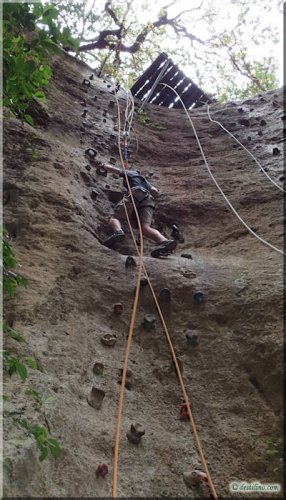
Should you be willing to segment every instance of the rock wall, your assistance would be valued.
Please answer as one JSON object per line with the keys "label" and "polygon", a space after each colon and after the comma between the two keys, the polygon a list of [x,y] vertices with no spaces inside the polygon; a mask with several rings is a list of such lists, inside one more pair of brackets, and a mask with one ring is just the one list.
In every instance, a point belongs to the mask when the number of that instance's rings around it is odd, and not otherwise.
{"label": "rock wall", "polygon": [[[108,249],[100,243],[110,232],[106,224],[121,191],[120,181],[111,176],[101,177],[84,151],[91,147],[97,151],[96,160],[120,165],[117,141],[118,116],[110,81],[93,77],[89,86],[81,83],[91,75],[91,68],[69,57],[53,62],[54,75],[45,104],[36,104],[31,111],[36,124],[35,128],[14,119],[4,119],[5,170],[4,181],[5,220],[22,273],[28,280],[28,288],[18,290],[14,299],[6,300],[6,322],[24,336],[28,343],[23,346],[10,339],[6,344],[13,353],[21,352],[36,359],[39,370],[30,370],[29,379],[23,384],[4,373],[4,392],[8,398],[4,403],[4,494],[8,497],[107,497],[111,495],[114,441],[120,378],[136,280],[136,268],[125,268],[126,254],[136,256],[130,236],[115,250]],[[171,302],[161,306],[184,372],[184,378],[210,472],[220,497],[232,498],[227,485],[233,480],[279,482],[279,457],[270,457],[266,452],[269,439],[278,442],[282,435],[282,256],[264,245],[246,230],[228,207],[208,174],[185,112],[148,105],[145,110],[157,128],[147,127],[135,117],[130,166],[138,168],[160,189],[154,224],[167,236],[171,236],[173,223],[179,227],[180,241],[174,254],[166,259],[151,259],[152,242],[144,241],[144,262],[157,294],[167,286],[171,292]],[[129,366],[132,375],[125,393],[120,442],[118,496],[210,496],[207,487],[198,492],[189,490],[183,480],[183,472],[202,468],[188,422],[178,419],[182,396],[164,333],[158,316],[153,330],[147,332],[142,326],[144,315],[157,313],[147,285],[142,288]],[[212,171],[228,198],[240,215],[255,232],[277,247],[283,248],[282,192],[273,186],[246,152],[217,125],[209,121],[205,107],[192,110],[191,115]],[[276,182],[282,186],[282,89],[239,102],[211,105],[210,113],[246,145]],[[61,443],[62,453],[57,460],[50,458],[40,465],[36,445],[14,422],[19,417],[45,425]],[[139,445],[131,444],[125,433],[135,421],[144,425],[146,432]],[[50,397],[39,412],[25,392],[28,386]],[[93,386],[106,391],[101,409],[92,408],[87,401]],[[118,339],[114,347],[103,346],[101,337],[114,332]],[[105,478],[96,476],[98,464],[107,464],[109,471]],[[118,94],[123,119],[127,96],[121,89]],[[123,315],[113,315],[113,304],[123,302]],[[193,346],[187,340],[187,333],[198,334],[198,346]],[[205,299],[199,304],[193,303],[193,294],[200,291]],[[101,374],[92,372],[96,362],[104,365]]]}

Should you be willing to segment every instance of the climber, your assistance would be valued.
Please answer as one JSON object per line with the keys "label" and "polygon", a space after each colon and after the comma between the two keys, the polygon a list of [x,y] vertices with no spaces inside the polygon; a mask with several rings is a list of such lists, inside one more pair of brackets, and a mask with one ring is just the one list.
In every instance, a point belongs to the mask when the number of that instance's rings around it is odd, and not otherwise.
{"label": "climber", "polygon": [[[153,186],[136,170],[125,170],[106,164],[102,166],[107,171],[119,177],[123,178],[123,186],[128,189],[125,176],[126,171],[138,213],[141,224],[143,235],[159,245],[151,252],[151,256],[156,257],[166,254],[170,254],[177,246],[177,242],[166,238],[157,230],[151,227],[152,219],[155,206],[155,198],[158,197],[159,191]],[[123,203],[125,203],[128,215],[134,220],[135,215],[130,194],[126,194],[123,198],[116,206],[114,212],[109,221],[109,223],[114,232],[108,239],[103,242],[105,246],[112,248],[116,242],[120,242],[124,240],[125,234],[122,229],[120,219],[126,215]]]}

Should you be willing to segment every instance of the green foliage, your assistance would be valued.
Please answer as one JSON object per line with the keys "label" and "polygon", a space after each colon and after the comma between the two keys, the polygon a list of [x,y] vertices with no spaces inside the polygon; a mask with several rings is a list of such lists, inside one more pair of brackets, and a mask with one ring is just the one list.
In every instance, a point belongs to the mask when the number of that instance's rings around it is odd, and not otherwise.
{"label": "green foliage", "polygon": [[9,108],[13,115],[27,121],[30,125],[34,125],[32,117],[26,111],[29,104],[33,98],[44,100],[45,96],[43,89],[47,86],[52,74],[50,66],[51,55],[58,52],[57,44],[66,45],[76,48],[77,44],[71,35],[69,30],[65,27],[61,32],[57,23],[58,11],[53,5],[43,5],[39,3],[32,4],[22,3],[3,3],[3,105]]}
{"label": "green foliage", "polygon": [[274,439],[270,438],[267,443],[266,452],[266,454],[269,460],[273,461],[274,464],[278,464],[273,470],[274,473],[278,473],[279,474],[283,472],[283,457],[284,455],[283,440],[279,438],[278,439]]}
{"label": "green foliage", "polygon": [[[279,15],[279,5],[267,0],[260,0],[259,10],[256,3],[250,0],[227,0],[223,2],[212,2],[208,0],[194,0],[181,7],[171,2],[165,8],[149,0],[135,2],[110,0],[108,3],[114,15],[110,15],[103,3],[94,1],[91,8],[91,3],[64,0],[55,0],[62,23],[70,28],[73,34],[79,38],[81,45],[91,42],[96,42],[105,29],[113,32],[105,39],[109,42],[102,48],[79,53],[79,57],[89,63],[97,65],[98,70],[102,73],[111,75],[127,88],[131,86],[141,73],[160,52],[166,52],[180,68],[207,92],[214,94],[222,101],[246,96],[274,88],[277,84],[278,63],[275,44],[279,42],[279,33],[274,21]],[[131,46],[139,39],[139,50],[128,52],[127,48]],[[160,17],[168,20],[168,24],[154,25]],[[263,57],[271,61],[267,68]],[[255,85],[253,78],[257,78],[259,85]],[[146,34],[142,41],[142,33]]]}
{"label": "green foliage", "polygon": [[283,443],[281,439],[275,439],[277,440],[271,439],[269,439],[267,444],[266,451],[266,455],[271,458],[274,457],[281,457],[283,454]]}
{"label": "green foliage", "polygon": [[26,361],[28,366],[32,369],[34,370],[38,370],[38,367],[37,363],[35,359],[31,357],[28,357]]}
{"label": "green foliage", "polygon": [[51,399],[51,396],[43,394],[42,395],[38,392],[35,390],[31,389],[27,389],[25,393],[26,395],[31,396],[34,400],[36,404],[36,410],[39,410],[48,399]]}
{"label": "green foliage", "polygon": [[26,380],[28,375],[26,367],[20,360],[19,357],[17,358],[11,355],[12,354],[8,351],[4,351],[3,354],[4,366],[7,371],[11,377],[13,373],[17,373],[22,381]]}
{"label": "green foliage", "polygon": [[8,336],[14,340],[19,341],[17,342],[22,342],[26,343],[26,341],[22,335],[21,335],[13,329],[9,327],[5,322],[3,325],[3,332],[7,334]]}
{"label": "green foliage", "polygon": [[44,427],[36,424],[30,425],[26,420],[22,419],[23,420],[18,420],[19,425],[26,431],[28,435],[32,436],[36,441],[36,443],[40,451],[39,460],[41,462],[45,460],[48,457],[49,453],[55,458],[59,457],[61,450],[60,446],[59,441],[54,438],[50,437],[48,430]]}
{"label": "green foliage", "polygon": [[[278,79],[275,73],[275,61],[271,58],[264,58],[261,62],[254,61],[251,68],[252,73],[251,73],[253,80],[245,79],[243,80],[238,88],[235,75],[230,76],[224,79],[225,73],[224,67],[220,69],[221,79],[225,81],[224,85],[220,87],[220,92],[219,101],[223,103],[228,101],[230,97],[239,100],[258,94],[263,90],[275,90],[279,85]],[[259,85],[256,83],[259,82]]]}
{"label": "green foliage", "polygon": [[10,270],[16,268],[17,264],[14,253],[8,240],[8,234],[4,229],[2,237],[3,259],[3,287],[7,292],[10,297],[14,297],[15,289],[18,286],[27,286],[27,280],[21,275]]}
{"label": "green foliage", "polygon": [[154,129],[161,130],[166,130],[166,127],[162,125],[161,125],[157,122],[152,121],[145,111],[143,109],[137,111],[137,115],[138,121],[142,124]]}
{"label": "green foliage", "polygon": [[31,161],[35,161],[39,160],[41,156],[39,152],[34,149],[31,152],[30,157]]}
{"label": "green foliage", "polygon": [[[13,356],[8,350],[3,350],[3,356],[4,366],[9,375],[11,376],[15,373],[17,373],[22,381],[26,380],[28,376],[27,366],[34,370],[38,369],[37,363],[32,357],[28,357],[25,361],[25,363],[23,362],[22,355],[20,355],[17,357]],[[17,335],[22,338],[19,334]]]}
{"label": "green foliage", "polygon": [[[20,420],[21,427],[25,429],[29,435],[33,436],[40,451],[39,459],[41,463],[50,455],[56,458],[60,455],[60,445],[58,441],[50,436],[46,428],[35,424],[31,425],[25,420]],[[17,266],[15,255],[8,240],[8,234],[4,228],[2,237],[3,251],[3,262],[4,274],[3,285],[11,298],[14,294],[15,287],[22,284],[26,284],[26,280],[21,276],[15,273],[11,274],[10,268],[15,269]],[[33,357],[29,356],[23,361],[22,353],[16,356],[6,349],[3,352],[3,362],[4,368],[11,377],[15,372],[24,383],[28,376],[27,366],[34,370],[38,369],[37,363]],[[43,405],[51,396],[45,395],[41,395],[35,390],[31,389],[27,389],[26,394],[33,398],[36,404],[36,411],[40,411]],[[27,343],[23,336],[9,326],[4,321],[3,328],[3,332],[9,338],[20,343]],[[7,396],[3,396],[2,399],[7,399]]]}

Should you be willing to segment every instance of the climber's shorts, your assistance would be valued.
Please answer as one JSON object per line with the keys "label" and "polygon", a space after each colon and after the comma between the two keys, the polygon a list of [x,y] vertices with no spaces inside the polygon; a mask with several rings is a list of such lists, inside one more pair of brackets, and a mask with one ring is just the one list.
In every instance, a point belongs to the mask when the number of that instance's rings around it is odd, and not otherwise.
{"label": "climber's shorts", "polygon": [[[141,223],[146,223],[151,225],[153,217],[154,210],[154,206],[142,206],[144,207],[137,206],[137,209]],[[126,214],[123,200],[118,203],[115,207],[113,216],[121,221],[126,220]],[[133,205],[129,198],[125,199],[125,206],[129,217],[132,223],[136,228],[137,222],[136,216]]]}

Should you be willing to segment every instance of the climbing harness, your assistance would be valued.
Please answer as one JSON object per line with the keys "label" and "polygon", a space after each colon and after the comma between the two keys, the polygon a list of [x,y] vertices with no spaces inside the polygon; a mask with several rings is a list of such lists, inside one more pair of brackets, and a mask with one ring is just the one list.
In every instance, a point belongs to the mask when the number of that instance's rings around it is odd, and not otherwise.
{"label": "climbing harness", "polygon": [[141,202],[148,198],[149,194],[149,191],[143,187],[141,186],[134,186],[136,187],[132,187],[131,190],[135,199],[140,203]]}
{"label": "climbing harness", "polygon": [[210,113],[209,106],[207,103],[207,110],[208,116],[210,121],[217,124],[231,136],[243,149],[247,151],[247,152],[253,159],[261,170],[266,176],[270,181],[270,182],[283,192],[285,192],[285,190],[274,181],[267,173],[260,163],[256,158],[239,140],[229,131],[218,121],[211,118]]}
{"label": "climbing harness", "polygon": [[193,130],[199,147],[205,164],[210,176],[225,200],[231,209],[237,217],[247,230],[263,243],[284,256],[284,252],[262,238],[253,231],[244,221],[239,215],[224,193],[219,185],[216,180],[211,171],[203,150],[195,128],[192,120],[182,100],[177,92],[170,86],[164,83],[158,85],[164,85],[171,89],[177,96],[181,102],[188,119],[189,120]]}
{"label": "climbing harness", "polygon": [[[119,444],[120,430],[124,396],[124,390],[128,367],[128,363],[138,304],[142,270],[143,269],[147,280],[163,326],[175,366],[185,402],[186,402],[188,414],[192,430],[194,434],[196,445],[204,468],[206,472],[208,484],[212,495],[215,500],[217,499],[216,491],[212,481],[204,455],[192,413],[188,397],[171,338],[155,293],[143,261],[143,237],[141,223],[125,168],[125,175],[126,183],[128,187],[139,229],[140,243],[140,248],[138,248],[133,230],[125,203],[124,206],[129,227],[133,242],[139,257],[139,262],[135,293],[132,310],[127,341],[124,362],[118,407],[116,430],[115,434],[114,457],[113,486],[112,484],[112,498],[116,498],[117,494],[118,466]],[[124,162],[121,150],[120,143],[120,131],[121,127],[120,120],[120,111],[119,102],[115,94],[118,112],[118,142],[120,158],[123,166]]]}

